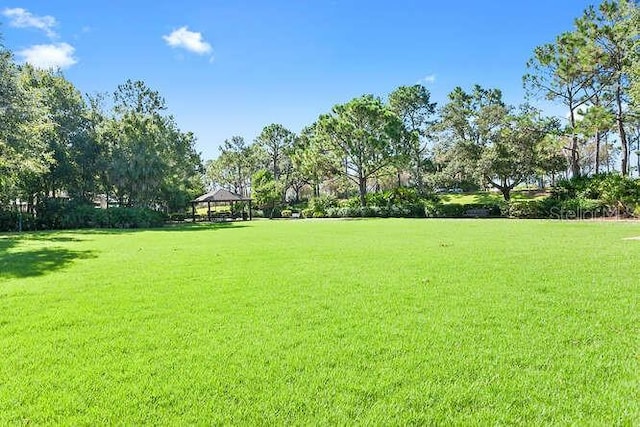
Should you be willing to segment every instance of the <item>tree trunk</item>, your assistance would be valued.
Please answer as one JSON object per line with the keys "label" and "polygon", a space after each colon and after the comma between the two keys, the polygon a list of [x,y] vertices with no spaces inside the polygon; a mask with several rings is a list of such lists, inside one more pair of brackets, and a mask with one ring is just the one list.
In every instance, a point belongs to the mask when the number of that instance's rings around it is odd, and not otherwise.
{"label": "tree trunk", "polygon": [[273,175],[275,180],[277,181],[279,177],[279,175],[277,165],[278,155],[277,151],[274,151],[274,154],[272,159],[273,161]]}
{"label": "tree trunk", "polygon": [[578,177],[581,173],[579,164],[578,145],[578,137],[575,131],[575,124],[576,126],[575,117],[575,112],[574,114],[572,103],[570,103],[570,122],[572,130],[571,159],[571,168],[573,177]]}
{"label": "tree trunk", "polygon": [[624,130],[623,114],[622,97],[620,81],[618,81],[618,85],[616,91],[616,100],[617,110],[616,119],[618,126],[618,130],[621,143],[622,153],[621,173],[626,177],[629,173],[629,155],[628,142],[625,129]]}
{"label": "tree trunk", "polygon": [[503,196],[505,201],[509,202],[510,200],[510,194],[511,188],[507,186],[505,187],[500,188],[500,190]]}
{"label": "tree trunk", "polygon": [[599,131],[596,131],[595,136],[596,147],[595,164],[595,175],[599,174],[600,158],[600,151],[601,135]]}
{"label": "tree trunk", "polygon": [[414,151],[415,159],[414,157],[415,165],[415,185],[417,189],[419,194],[423,194],[424,187],[422,178],[421,167],[421,159],[420,150],[418,149]]}
{"label": "tree trunk", "polygon": [[363,177],[359,177],[359,195],[362,208],[363,207],[367,206],[366,205],[367,180]]}

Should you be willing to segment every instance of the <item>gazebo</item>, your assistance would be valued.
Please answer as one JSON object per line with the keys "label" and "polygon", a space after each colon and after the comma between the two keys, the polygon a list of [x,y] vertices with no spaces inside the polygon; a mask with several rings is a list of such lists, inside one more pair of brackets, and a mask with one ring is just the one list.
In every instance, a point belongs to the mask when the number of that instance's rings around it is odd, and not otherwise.
{"label": "gazebo", "polygon": [[[251,198],[244,197],[242,196],[224,189],[219,189],[219,190],[202,195],[191,201],[193,219],[195,223],[196,205],[202,203],[207,203],[207,217],[210,222],[212,218],[211,204],[226,203],[230,203],[232,207],[235,202],[248,202],[248,219],[252,220],[252,202]],[[243,219],[247,219],[247,214],[243,210]]]}

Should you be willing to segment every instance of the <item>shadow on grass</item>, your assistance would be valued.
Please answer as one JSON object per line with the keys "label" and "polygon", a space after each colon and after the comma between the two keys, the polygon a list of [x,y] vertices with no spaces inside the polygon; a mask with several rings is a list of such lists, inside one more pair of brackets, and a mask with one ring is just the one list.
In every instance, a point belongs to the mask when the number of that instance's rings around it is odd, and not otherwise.
{"label": "shadow on grass", "polygon": [[44,275],[64,268],[77,259],[85,259],[96,258],[94,251],[86,251],[74,250],[62,247],[41,247],[37,248],[21,247],[23,243],[37,241],[53,243],[63,243],[78,242],[90,240],[90,235],[119,235],[136,233],[148,231],[159,232],[178,232],[233,229],[248,227],[247,223],[229,222],[203,222],[197,223],[170,224],[160,228],[138,229],[94,229],[60,230],[14,233],[0,235],[0,278],[23,278]]}
{"label": "shadow on grass", "polygon": [[156,228],[133,228],[129,229],[113,228],[107,228],[68,230],[64,232],[82,235],[90,235],[94,234],[107,235],[115,234],[113,235],[146,232],[185,232],[192,231],[215,230],[235,229],[247,227],[248,223],[230,222],[198,222],[196,223],[186,223],[166,224],[165,226]]}
{"label": "shadow on grass", "polygon": [[[19,236],[14,236],[0,239],[0,278],[24,278],[43,275],[60,270],[67,266],[75,260],[80,259],[87,259],[96,257],[92,251],[78,251],[65,248],[55,247],[28,249],[21,249],[20,244],[24,239]],[[52,238],[28,236],[30,240],[63,241],[63,242],[76,240],[63,238],[58,239]]]}

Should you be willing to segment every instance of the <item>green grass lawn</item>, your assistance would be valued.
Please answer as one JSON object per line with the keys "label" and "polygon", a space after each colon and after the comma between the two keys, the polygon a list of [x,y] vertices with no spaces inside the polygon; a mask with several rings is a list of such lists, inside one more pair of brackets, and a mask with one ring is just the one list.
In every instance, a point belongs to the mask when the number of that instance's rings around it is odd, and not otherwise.
{"label": "green grass lawn", "polygon": [[76,231],[0,236],[0,424],[240,424],[516,424],[637,425],[640,419],[640,241],[622,239],[640,235],[639,223],[490,220],[385,220],[297,220],[205,225],[145,231]]}
{"label": "green grass lawn", "polygon": [[[442,194],[438,195],[442,203],[449,204],[487,204],[504,202],[504,198],[501,193],[485,191],[479,191],[481,192],[476,192],[457,194]],[[543,191],[538,192],[534,191],[513,191],[511,194],[511,200],[536,200],[543,199],[549,195]]]}

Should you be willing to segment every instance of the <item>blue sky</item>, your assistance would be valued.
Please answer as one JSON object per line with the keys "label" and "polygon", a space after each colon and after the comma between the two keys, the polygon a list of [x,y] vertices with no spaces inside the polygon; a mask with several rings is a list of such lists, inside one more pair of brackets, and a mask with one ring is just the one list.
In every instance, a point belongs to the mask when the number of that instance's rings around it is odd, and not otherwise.
{"label": "blue sky", "polygon": [[502,89],[507,102],[517,104],[524,100],[521,79],[534,46],[552,41],[558,33],[571,29],[574,20],[592,2],[584,0],[488,1],[416,1],[312,0],[228,1],[217,0],[172,1],[52,1],[17,1],[0,6],[0,28],[6,47],[15,52],[16,60],[63,66],[64,75],[84,93],[111,92],[126,79],[143,80],[164,96],[181,129],[195,132],[204,159],[217,157],[219,144],[236,134],[251,142],[264,126],[277,121],[296,132],[336,105],[367,92],[383,96],[398,86],[424,83],[439,104],[445,103],[447,94],[457,85],[468,88],[475,83]]}

